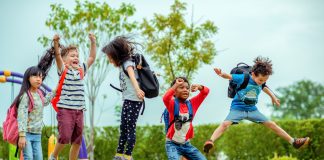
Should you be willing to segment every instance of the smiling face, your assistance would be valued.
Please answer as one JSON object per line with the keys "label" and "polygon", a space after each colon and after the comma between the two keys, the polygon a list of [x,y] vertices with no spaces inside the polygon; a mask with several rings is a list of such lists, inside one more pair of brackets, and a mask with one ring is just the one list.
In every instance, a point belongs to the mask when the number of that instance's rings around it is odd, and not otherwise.
{"label": "smiling face", "polygon": [[69,50],[65,56],[63,58],[64,64],[68,66],[70,66],[75,69],[79,68],[79,54],[77,50],[76,49],[73,49]]}
{"label": "smiling face", "polygon": [[179,99],[182,100],[186,100],[189,96],[190,91],[190,87],[188,83],[186,82],[183,83],[179,86],[176,88],[174,96]]}
{"label": "smiling face", "polygon": [[262,85],[263,84],[268,80],[269,76],[270,75],[263,76],[265,75],[259,74],[257,77],[256,74],[255,75],[253,71],[252,73],[252,78],[258,85]]}

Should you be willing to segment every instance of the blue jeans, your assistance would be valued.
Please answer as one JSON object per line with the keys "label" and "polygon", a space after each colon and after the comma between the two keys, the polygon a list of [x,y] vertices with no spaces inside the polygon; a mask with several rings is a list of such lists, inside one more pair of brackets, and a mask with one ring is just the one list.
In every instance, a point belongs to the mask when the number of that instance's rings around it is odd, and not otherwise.
{"label": "blue jeans", "polygon": [[169,140],[167,140],[165,145],[167,154],[168,160],[179,160],[179,159],[181,155],[185,157],[190,160],[206,160],[206,158],[204,156],[196,147],[192,146],[190,142],[186,142],[185,144],[178,144],[173,142]]}
{"label": "blue jeans", "polygon": [[43,158],[42,152],[41,139],[41,134],[26,133],[26,145],[23,151],[24,160],[42,160]]}

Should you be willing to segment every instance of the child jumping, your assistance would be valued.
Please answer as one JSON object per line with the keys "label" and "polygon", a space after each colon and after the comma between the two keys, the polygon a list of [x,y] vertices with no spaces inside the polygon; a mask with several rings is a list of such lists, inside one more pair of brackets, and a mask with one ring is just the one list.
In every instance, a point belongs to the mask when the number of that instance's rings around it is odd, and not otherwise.
{"label": "child jumping", "polygon": [[[194,129],[192,123],[196,113],[201,104],[207,96],[210,90],[205,86],[194,84],[190,87],[188,80],[184,77],[177,77],[171,84],[171,88],[167,91],[163,97],[163,101],[169,113],[169,124],[168,131],[166,137],[166,142],[165,149],[166,147],[167,156],[169,160],[178,160],[182,156],[188,159],[197,160],[204,160],[206,159],[200,151],[195,147],[191,145],[190,140],[194,135]],[[191,92],[200,91],[198,95],[188,100],[190,90],[191,88]]]}
{"label": "child jumping", "polygon": [[55,160],[66,144],[72,143],[70,151],[69,158],[71,160],[76,160],[78,155],[82,139],[82,135],[84,123],[83,118],[83,114],[85,107],[85,100],[83,78],[87,71],[93,63],[96,57],[96,39],[93,34],[89,34],[90,43],[90,53],[87,62],[80,64],[79,59],[79,55],[77,47],[73,46],[63,47],[61,52],[59,46],[59,36],[56,34],[53,38],[55,51],[55,56],[58,72],[61,80],[63,75],[61,86],[58,86],[56,97],[59,97],[55,103],[58,109],[57,115],[58,125],[58,143],[56,143],[54,151],[50,156],[49,160]]}
{"label": "child jumping", "polygon": [[[231,124],[235,124],[245,119],[258,123],[260,123],[274,131],[277,135],[281,137],[293,145],[294,148],[299,148],[308,144],[309,140],[309,137],[301,138],[293,138],[288,134],[274,122],[266,118],[263,114],[259,112],[256,106],[260,92],[263,91],[271,97],[272,101],[275,105],[280,106],[280,102],[278,98],[271,92],[269,88],[264,85],[265,83],[273,72],[272,69],[272,65],[271,61],[267,58],[262,57],[258,57],[254,60],[255,64],[252,68],[252,72],[249,78],[246,88],[239,90],[236,94],[232,101],[230,112],[227,116],[224,122],[222,122],[219,126],[214,132],[209,140],[205,142],[204,147],[204,152],[208,153],[211,148],[213,148],[213,144]],[[244,78],[244,74],[228,74],[223,72],[218,68],[213,69],[217,75],[225,79],[232,80],[238,86],[242,85]]]}
{"label": "child jumping", "polygon": [[[142,106],[145,93],[141,90],[138,83],[136,79],[138,75],[137,75],[135,63],[131,60],[131,56],[135,53],[136,42],[132,42],[126,37],[118,36],[101,50],[107,55],[107,56],[110,63],[119,68],[119,75],[120,85],[122,92],[122,97],[123,103],[121,116],[120,133],[118,146],[116,155],[114,157],[115,160],[121,160],[125,159],[130,160],[132,159],[132,152],[134,148],[136,140],[136,124],[139,114],[140,110]],[[124,148],[126,144],[126,149]]]}

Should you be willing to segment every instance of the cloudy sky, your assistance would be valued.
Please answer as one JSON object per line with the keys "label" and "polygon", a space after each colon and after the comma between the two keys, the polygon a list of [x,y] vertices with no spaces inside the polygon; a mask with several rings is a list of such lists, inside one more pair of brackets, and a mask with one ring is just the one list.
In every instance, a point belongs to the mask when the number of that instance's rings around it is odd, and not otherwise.
{"label": "cloudy sky", "polygon": [[[219,67],[228,73],[238,62],[245,62],[252,65],[253,59],[260,55],[268,57],[273,61],[274,73],[267,83],[272,89],[293,84],[294,82],[304,79],[308,79],[324,84],[324,42],[324,1],[318,0],[309,1],[303,0],[288,0],[284,1],[276,0],[257,0],[237,1],[231,0],[227,1],[213,0],[187,0],[187,20],[191,19],[192,8],[194,8],[194,19],[202,21],[211,20],[216,24],[219,29],[218,33],[214,38],[218,53],[212,65],[201,66],[192,83],[200,83],[212,89],[210,93],[196,115],[194,122],[198,124],[217,123],[222,121],[228,113],[231,99],[227,98],[227,81],[216,76],[213,71],[212,67]],[[14,0],[1,0],[0,9],[0,70],[6,69],[23,73],[27,67],[37,64],[38,56],[44,52],[45,48],[37,42],[37,38],[43,35],[51,37],[55,34],[45,26],[45,21],[50,12],[50,5],[55,1],[36,0],[32,1]],[[114,111],[115,103],[121,103],[117,93],[112,89],[108,87],[109,83],[118,84],[118,69],[112,68],[103,84],[99,97],[99,102],[96,108],[96,122],[97,126],[112,125],[118,125]],[[106,2],[116,9],[122,2],[133,3],[137,10],[132,20],[140,21],[144,18],[150,19],[154,13],[169,14],[169,8],[173,1],[169,0],[152,1],[148,0],[118,0]],[[145,114],[139,118],[139,125],[152,124],[160,124],[160,117],[164,108],[161,97],[147,100]],[[6,111],[11,102],[11,83],[0,84],[0,123],[4,120]],[[265,94],[261,94],[258,106],[259,110],[269,117],[272,109],[266,106],[271,101]],[[48,78],[45,83],[51,87],[56,86],[58,78],[53,67]],[[53,122],[50,117],[53,112],[52,107],[47,107],[44,113],[44,121],[48,126]],[[65,7],[72,10],[75,3],[70,0],[59,0],[54,3],[60,3]],[[15,84],[14,95],[18,92],[20,86]],[[102,101],[102,94],[107,94],[107,100]],[[102,54],[99,49],[97,54]]]}

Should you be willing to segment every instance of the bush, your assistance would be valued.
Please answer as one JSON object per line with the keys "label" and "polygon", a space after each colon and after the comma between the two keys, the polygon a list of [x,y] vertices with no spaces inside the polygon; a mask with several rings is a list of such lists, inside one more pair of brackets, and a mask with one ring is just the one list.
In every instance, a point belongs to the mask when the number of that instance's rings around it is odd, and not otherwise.
{"label": "bush", "polygon": [[[220,139],[215,142],[215,147],[207,157],[209,159],[217,159],[218,155],[222,152],[230,159],[271,159],[276,152],[274,159],[294,159],[291,157],[295,157],[298,159],[308,159],[319,160],[324,159],[324,138],[322,135],[324,132],[324,119],[315,119],[313,120],[305,120],[301,121],[291,120],[279,121],[276,123],[294,137],[301,137],[308,136],[312,139],[310,145],[306,148],[298,150],[294,149],[289,143],[276,135],[270,130],[259,124],[249,124],[245,123],[231,126]],[[163,125],[155,125],[153,126],[141,126],[137,127],[137,139],[135,148],[133,154],[134,159],[140,159],[160,160],[167,159],[165,149],[165,135]],[[119,127],[104,127],[100,128],[96,128],[95,141],[95,159],[112,159],[116,151],[119,135]],[[202,151],[203,145],[206,140],[209,139],[217,125],[213,124],[208,125],[195,126],[195,133],[194,137],[191,141],[192,144]],[[6,159],[8,156],[8,146],[1,138],[0,143],[0,159]],[[42,142],[44,159],[47,159],[47,147],[48,139],[43,133]],[[60,160],[68,159],[69,146],[66,146],[62,153],[60,155]],[[46,130],[50,130],[47,126]]]}

